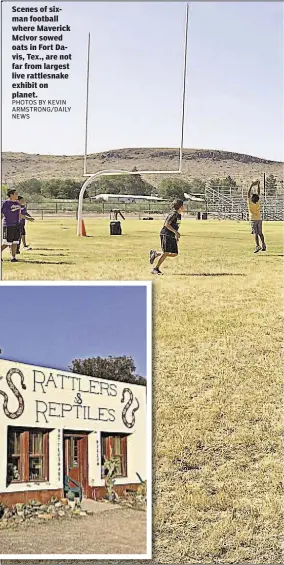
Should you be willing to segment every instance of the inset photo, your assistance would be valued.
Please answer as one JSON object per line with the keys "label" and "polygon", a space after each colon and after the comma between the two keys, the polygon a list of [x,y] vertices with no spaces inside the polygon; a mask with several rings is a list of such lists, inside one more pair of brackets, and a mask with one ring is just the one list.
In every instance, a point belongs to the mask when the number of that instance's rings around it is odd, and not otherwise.
{"label": "inset photo", "polygon": [[151,283],[75,283],[30,284],[13,283],[0,287],[1,315],[0,391],[0,559],[36,558],[41,559],[78,558],[151,559],[151,455],[152,451],[151,408]]}

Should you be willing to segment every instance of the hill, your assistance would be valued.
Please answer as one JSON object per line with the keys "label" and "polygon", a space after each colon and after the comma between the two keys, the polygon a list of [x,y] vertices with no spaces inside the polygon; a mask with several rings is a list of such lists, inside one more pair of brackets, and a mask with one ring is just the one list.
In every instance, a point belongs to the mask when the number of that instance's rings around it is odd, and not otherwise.
{"label": "hill", "polygon": [[[185,149],[183,163],[183,177],[189,180],[200,178],[204,180],[212,178],[223,178],[229,175],[241,183],[247,183],[253,178],[262,176],[265,171],[267,175],[273,174],[279,181],[283,180],[283,163],[259,158],[248,155],[225,151],[201,149]],[[83,159],[82,155],[68,156],[45,155],[7,152],[2,154],[2,181],[10,183],[36,178],[43,180],[54,178],[70,178],[83,181]],[[120,169],[131,171],[135,167],[140,170],[176,170],[178,166],[178,150],[169,148],[125,148],[88,155],[88,172],[96,172],[103,169]],[[147,175],[147,180],[155,185],[161,180],[161,176],[155,175]]]}

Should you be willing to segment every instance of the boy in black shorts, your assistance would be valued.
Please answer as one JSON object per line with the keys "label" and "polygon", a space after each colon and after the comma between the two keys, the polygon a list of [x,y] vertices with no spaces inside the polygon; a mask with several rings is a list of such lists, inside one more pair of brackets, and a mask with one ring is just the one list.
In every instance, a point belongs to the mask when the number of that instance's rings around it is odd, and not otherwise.
{"label": "boy in black shorts", "polygon": [[7,194],[8,198],[2,204],[1,211],[1,215],[4,219],[3,224],[3,242],[1,248],[1,253],[5,248],[10,247],[11,251],[11,261],[14,262],[16,261],[16,257],[17,246],[20,240],[20,215],[21,207],[18,201],[18,195],[16,190],[8,190]]}
{"label": "boy in black shorts", "polygon": [[1,252],[8,247],[11,249],[11,262],[17,262],[16,255],[17,249],[20,242],[21,229],[20,226],[20,220],[25,217],[21,212],[21,206],[18,200],[18,194],[15,188],[7,191],[7,199],[2,203],[1,212],[1,217],[4,218],[3,225],[3,240],[1,248]]}
{"label": "boy in black shorts", "polygon": [[154,250],[150,250],[150,264],[154,263],[155,259],[159,257],[156,267],[152,270],[152,274],[156,274],[159,275],[163,274],[160,270],[161,265],[167,257],[176,257],[178,254],[178,241],[180,237],[179,231],[179,226],[181,219],[181,215],[184,211],[184,202],[180,199],[176,199],[172,205],[172,211],[168,215],[166,219],[163,227],[160,233],[161,243],[162,252],[158,252]]}
{"label": "boy in black shorts", "polygon": [[21,195],[20,197],[19,195],[18,200],[21,206],[21,210],[20,229],[20,242],[18,245],[17,250],[17,254],[21,253],[20,252],[20,247],[22,242],[24,250],[32,249],[28,246],[26,239],[26,235],[25,224],[26,220],[33,221],[35,220],[33,219],[27,211],[26,204],[24,199]]}

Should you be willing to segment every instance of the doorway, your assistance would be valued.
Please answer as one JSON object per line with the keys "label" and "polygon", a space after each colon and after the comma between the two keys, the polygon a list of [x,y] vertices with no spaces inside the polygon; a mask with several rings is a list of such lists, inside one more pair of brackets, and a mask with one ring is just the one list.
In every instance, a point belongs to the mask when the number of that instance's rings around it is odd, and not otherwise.
{"label": "doorway", "polygon": [[73,479],[81,484],[84,497],[87,497],[88,491],[88,433],[78,433],[70,431],[64,431],[63,439],[64,445],[64,475]]}

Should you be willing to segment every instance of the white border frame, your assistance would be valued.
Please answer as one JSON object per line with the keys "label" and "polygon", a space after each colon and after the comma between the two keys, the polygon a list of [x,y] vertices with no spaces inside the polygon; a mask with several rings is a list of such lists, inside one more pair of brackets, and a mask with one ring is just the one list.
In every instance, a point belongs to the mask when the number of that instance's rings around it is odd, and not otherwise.
{"label": "white border frame", "polygon": [[146,554],[134,554],[130,555],[114,554],[63,554],[20,554],[0,554],[0,565],[2,560],[13,560],[22,561],[27,559],[40,560],[67,560],[74,559],[82,561],[91,560],[148,560],[152,559],[152,281],[85,281],[81,282],[73,281],[10,281],[12,282],[0,284],[0,288],[4,292],[5,287],[50,286],[128,286],[141,286],[146,288],[146,304],[147,334],[146,338],[147,350],[146,354],[147,358],[147,403],[146,407],[147,411],[146,425],[147,443],[147,509],[146,513],[147,517],[147,544]]}

